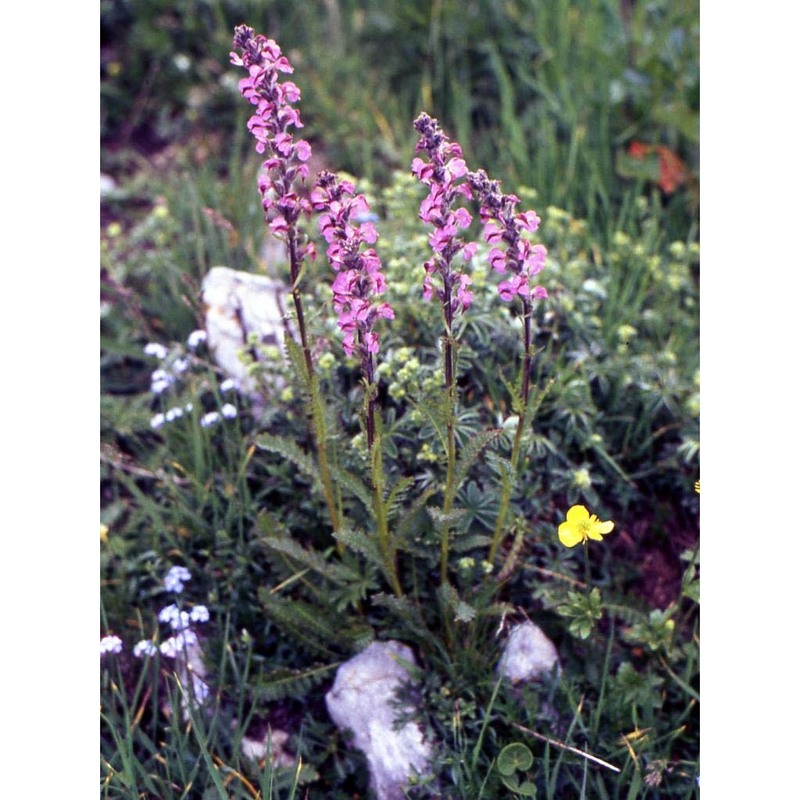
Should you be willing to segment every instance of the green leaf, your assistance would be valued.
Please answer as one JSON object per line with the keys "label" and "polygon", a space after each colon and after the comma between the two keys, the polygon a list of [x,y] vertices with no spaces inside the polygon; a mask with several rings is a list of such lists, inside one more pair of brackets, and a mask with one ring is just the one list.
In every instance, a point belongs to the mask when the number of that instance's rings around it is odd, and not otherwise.
{"label": "green leaf", "polygon": [[472,437],[461,449],[455,468],[454,475],[454,491],[458,490],[465,479],[470,468],[473,465],[483,449],[502,435],[503,430],[498,428],[480,432]]}
{"label": "green leaf", "polygon": [[263,537],[260,541],[265,547],[273,551],[287,556],[293,560],[329,579],[340,586],[362,579],[360,575],[352,569],[343,564],[332,562],[326,559],[324,555],[312,549],[306,549],[287,535],[272,535]]}
{"label": "green leaf", "polygon": [[266,613],[282,631],[287,632],[310,649],[330,657],[335,655],[328,645],[340,643],[342,638],[341,624],[335,625],[328,619],[322,610],[302,601],[284,598],[271,594],[263,587],[258,593],[259,599]]}
{"label": "green leaf", "polygon": [[298,447],[296,443],[288,439],[270,434],[261,434],[255,438],[256,447],[282,456],[294,464],[301,472],[314,481],[315,487],[320,488],[321,481],[317,465],[309,455]]}
{"label": "green leaf", "polygon": [[304,353],[300,344],[295,341],[291,336],[285,336],[284,341],[288,358],[291,364],[293,374],[301,380],[302,387],[308,397],[311,393],[311,387],[308,379],[306,362]]}
{"label": "green leaf", "polygon": [[269,702],[289,697],[301,698],[325,679],[328,673],[337,667],[338,663],[322,665],[317,665],[309,669],[301,670],[293,670],[286,668],[279,668],[260,676],[252,686],[253,692],[258,700]]}
{"label": "green leaf", "polygon": [[370,563],[382,569],[384,562],[377,543],[374,539],[366,534],[362,531],[343,529],[334,534],[335,538],[360,555],[364,556]]}
{"label": "green leaf", "polygon": [[426,643],[434,651],[442,647],[440,639],[431,633],[426,626],[419,606],[407,597],[399,598],[393,595],[382,593],[371,596],[374,604],[385,608],[401,621],[404,629]]}
{"label": "green leaf", "polygon": [[434,487],[429,487],[407,507],[398,520],[391,519],[396,526],[394,540],[399,547],[407,536],[410,528],[429,499],[436,493]]}
{"label": "green leaf", "polygon": [[398,508],[405,500],[409,488],[414,484],[415,480],[414,476],[408,476],[399,480],[392,489],[388,497],[386,505],[390,517],[396,510],[403,510]]}
{"label": "green leaf", "polygon": [[452,543],[451,550],[454,553],[462,553],[477,549],[488,548],[492,541],[491,537],[480,534],[473,534],[455,537]]}
{"label": "green leaf", "polygon": [[475,608],[463,601],[460,601],[457,605],[455,611],[455,619],[459,622],[469,622],[476,617],[477,613]]}
{"label": "green leaf", "polygon": [[441,533],[456,526],[459,522],[463,520],[467,513],[466,509],[454,509],[446,514],[439,507],[429,507],[427,510],[432,520],[437,531]]}
{"label": "green leaf", "polygon": [[508,776],[512,774],[517,770],[524,771],[530,768],[533,763],[533,756],[529,748],[524,743],[512,743],[503,748],[498,756],[496,766],[501,775]]}
{"label": "green leaf", "polygon": [[373,505],[371,491],[367,485],[355,475],[345,470],[334,464],[329,464],[331,475],[334,481],[338,486],[347,491],[354,497],[360,501],[367,511],[371,514],[373,513]]}

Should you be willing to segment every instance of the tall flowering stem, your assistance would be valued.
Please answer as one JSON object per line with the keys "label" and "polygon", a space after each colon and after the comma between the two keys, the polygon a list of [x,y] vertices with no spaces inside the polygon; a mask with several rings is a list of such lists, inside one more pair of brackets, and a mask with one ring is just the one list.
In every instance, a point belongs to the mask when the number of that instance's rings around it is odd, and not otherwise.
{"label": "tall flowering stem", "polygon": [[377,299],[387,288],[379,257],[372,246],[377,240],[377,232],[369,217],[369,205],[363,194],[356,194],[352,183],[339,179],[331,172],[321,171],[310,196],[314,210],[320,212],[319,229],[327,244],[326,255],[336,277],[332,285],[334,311],[338,314],[338,326],[344,334],[343,347],[348,355],[358,354],[365,387],[366,429],[372,476],[373,505],[378,531],[378,543],[384,563],[384,571],[396,594],[402,595],[396,567],[396,556],[389,532],[384,497],[381,442],[377,434],[377,392],[375,362],[380,342],[375,326],[380,319],[394,319],[394,312],[390,304]]}
{"label": "tall flowering stem", "polygon": [[[547,253],[544,245],[532,243],[523,233],[535,233],[541,221],[534,211],[516,211],[520,199],[511,194],[502,194],[498,181],[490,179],[483,170],[468,174],[467,180],[480,204],[480,215],[485,240],[490,244],[489,261],[494,271],[509,276],[498,284],[498,291],[502,299],[509,302],[518,296],[523,310],[523,356],[520,399],[517,427],[512,448],[511,463],[514,472],[518,467],[522,438],[528,419],[533,352],[532,341],[532,317],[533,301],[548,297],[545,287],[534,284],[533,280],[544,267]],[[488,561],[493,561],[503,538],[505,519],[510,501],[511,487],[510,475],[503,478],[502,495]]]}
{"label": "tall flowering stem", "polygon": [[294,138],[293,130],[304,127],[295,105],[300,99],[300,91],[293,82],[279,80],[281,74],[292,74],[293,68],[275,41],[256,34],[250,26],[241,25],[235,27],[231,63],[247,70],[248,76],[239,81],[239,92],[256,108],[246,125],[256,140],[256,152],[266,156],[258,182],[265,218],[272,234],[284,242],[290,266],[291,289],[305,367],[311,417],[324,493],[334,533],[342,527],[340,505],[331,477],[327,447],[326,421],[307,333],[300,283],[306,258],[314,260],[316,256],[315,246],[297,225],[300,219],[312,215],[311,201],[297,192],[296,185],[308,178],[311,148],[307,140]]}
{"label": "tall flowering stem", "polygon": [[[452,511],[455,492],[455,464],[456,460],[455,415],[457,402],[455,342],[453,327],[456,317],[468,309],[472,301],[471,278],[455,266],[457,258],[468,263],[478,246],[474,243],[465,243],[457,234],[470,226],[472,218],[466,207],[454,207],[459,198],[472,199],[471,186],[463,179],[468,172],[460,146],[448,139],[439,126],[438,121],[422,112],[413,124],[419,136],[415,151],[426,158],[414,157],[410,171],[429,188],[428,196],[421,202],[419,218],[434,228],[428,239],[434,255],[424,264],[423,297],[427,300],[437,297],[442,306],[445,329],[443,355],[447,404],[446,434],[447,438],[447,470],[443,510],[446,515]],[[447,564],[449,545],[449,531],[445,530],[442,535],[441,556],[441,581],[447,582]]]}

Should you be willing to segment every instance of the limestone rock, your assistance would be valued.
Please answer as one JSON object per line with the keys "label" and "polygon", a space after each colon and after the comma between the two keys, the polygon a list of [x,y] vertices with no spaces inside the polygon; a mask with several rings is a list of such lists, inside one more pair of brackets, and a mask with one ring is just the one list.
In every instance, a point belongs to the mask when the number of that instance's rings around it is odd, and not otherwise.
{"label": "limestone rock", "polygon": [[218,266],[212,268],[202,281],[202,293],[208,346],[220,368],[236,383],[237,388],[255,398],[259,396],[258,388],[239,357],[239,353],[248,343],[248,336],[256,334],[260,343],[276,345],[282,352],[285,332],[284,321],[284,305],[288,292],[287,287],[280,282],[267,277],[234,270],[227,267]]}
{"label": "limestone rock", "polygon": [[557,650],[552,642],[539,627],[529,621],[513,626],[503,649],[498,667],[498,672],[515,683],[531,681],[550,674],[555,665],[560,673],[560,665]]}
{"label": "limestone rock", "polygon": [[339,730],[352,732],[354,746],[365,753],[369,767],[372,788],[378,800],[403,800],[410,776],[416,773],[422,775],[427,772],[430,759],[430,743],[424,741],[422,732],[416,723],[408,722],[398,730],[394,730],[394,721],[402,710],[392,704],[397,690],[410,680],[409,674],[402,662],[417,664],[410,648],[396,641],[373,643],[362,652],[339,667],[333,687],[326,697],[326,703],[331,717]]}

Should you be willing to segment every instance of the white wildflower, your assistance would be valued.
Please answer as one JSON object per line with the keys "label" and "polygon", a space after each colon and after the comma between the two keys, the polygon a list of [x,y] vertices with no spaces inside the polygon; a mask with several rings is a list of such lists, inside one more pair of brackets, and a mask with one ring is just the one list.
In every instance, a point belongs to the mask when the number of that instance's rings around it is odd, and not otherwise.
{"label": "white wildflower", "polygon": [[202,343],[206,341],[207,337],[206,331],[201,329],[192,331],[187,339],[187,346],[191,349],[195,349]]}
{"label": "white wildflower", "polygon": [[164,360],[168,353],[167,348],[162,344],[154,342],[147,343],[143,349],[143,350],[146,355],[155,357],[160,360]]}
{"label": "white wildflower", "polygon": [[142,640],[136,644],[133,649],[133,655],[138,658],[145,656],[152,657],[158,652],[158,647],[150,640]]}
{"label": "white wildflower", "polygon": [[115,635],[107,635],[100,640],[100,655],[102,656],[108,653],[120,653],[122,650],[123,644],[121,639]]}
{"label": "white wildflower", "polygon": [[191,574],[187,568],[183,566],[173,566],[168,571],[164,579],[164,587],[166,591],[176,593],[181,593],[184,587],[184,583],[191,580]]}

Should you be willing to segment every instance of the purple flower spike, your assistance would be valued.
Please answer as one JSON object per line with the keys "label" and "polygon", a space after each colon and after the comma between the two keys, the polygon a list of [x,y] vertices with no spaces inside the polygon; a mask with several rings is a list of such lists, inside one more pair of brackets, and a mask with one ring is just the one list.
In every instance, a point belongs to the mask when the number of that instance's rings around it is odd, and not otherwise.
{"label": "purple flower spike", "polygon": [[[285,238],[302,213],[310,217],[311,209],[309,201],[292,190],[296,180],[305,180],[308,176],[311,147],[305,139],[295,140],[290,128],[303,128],[299,112],[292,106],[300,100],[300,91],[292,81],[279,82],[279,74],[293,72],[293,68],[275,41],[256,34],[252,28],[241,25],[236,27],[233,44],[242,53],[231,52],[231,63],[245,68],[249,75],[239,81],[239,91],[257,109],[246,125],[256,140],[256,151],[267,156],[263,164],[265,173],[258,179],[263,209],[274,235]],[[307,253],[311,258],[316,254],[308,247],[300,256]]]}
{"label": "purple flower spike", "polygon": [[[434,230],[428,237],[434,256],[424,264],[426,274],[423,283],[423,297],[428,301],[435,294],[443,304],[449,327],[454,316],[470,307],[473,295],[466,287],[472,280],[453,268],[453,261],[460,252],[463,261],[469,261],[477,246],[473,243],[465,244],[458,236],[459,231],[467,230],[473,219],[465,207],[453,208],[458,195],[471,200],[472,192],[468,182],[458,180],[469,174],[458,143],[451,142],[441,130],[436,120],[423,112],[413,124],[420,136],[415,151],[427,156],[427,162],[418,156],[412,160],[411,171],[421,182],[429,187],[429,194],[421,203],[419,216],[422,221],[433,226]],[[434,279],[438,276],[441,281],[441,289],[435,286]]]}
{"label": "purple flower spike", "polygon": [[373,245],[377,239],[377,232],[371,219],[369,207],[365,196],[355,194],[353,183],[338,180],[334,174],[326,170],[321,172],[311,192],[311,202],[314,210],[323,212],[319,218],[320,233],[328,244],[326,252],[330,265],[338,273],[332,285],[334,310],[339,314],[338,325],[345,335],[343,345],[345,352],[350,355],[359,350],[368,380],[372,380],[372,358],[379,350],[379,337],[373,328],[378,319],[394,319],[394,312],[388,302],[376,302],[376,297],[384,293],[387,287],[380,260],[373,247],[362,248],[362,244]]}
{"label": "purple flower spike", "polygon": [[491,267],[500,274],[510,273],[512,277],[499,283],[498,291],[502,300],[511,301],[516,295],[526,300],[547,298],[547,291],[544,287],[532,284],[531,279],[544,269],[547,252],[542,244],[533,244],[521,235],[523,231],[536,232],[541,221],[534,211],[515,212],[520,199],[513,195],[501,194],[499,181],[489,179],[485,171],[480,170],[476,173],[468,173],[467,180],[480,201],[480,217],[484,226],[483,233],[485,240],[493,246],[488,257]]}

